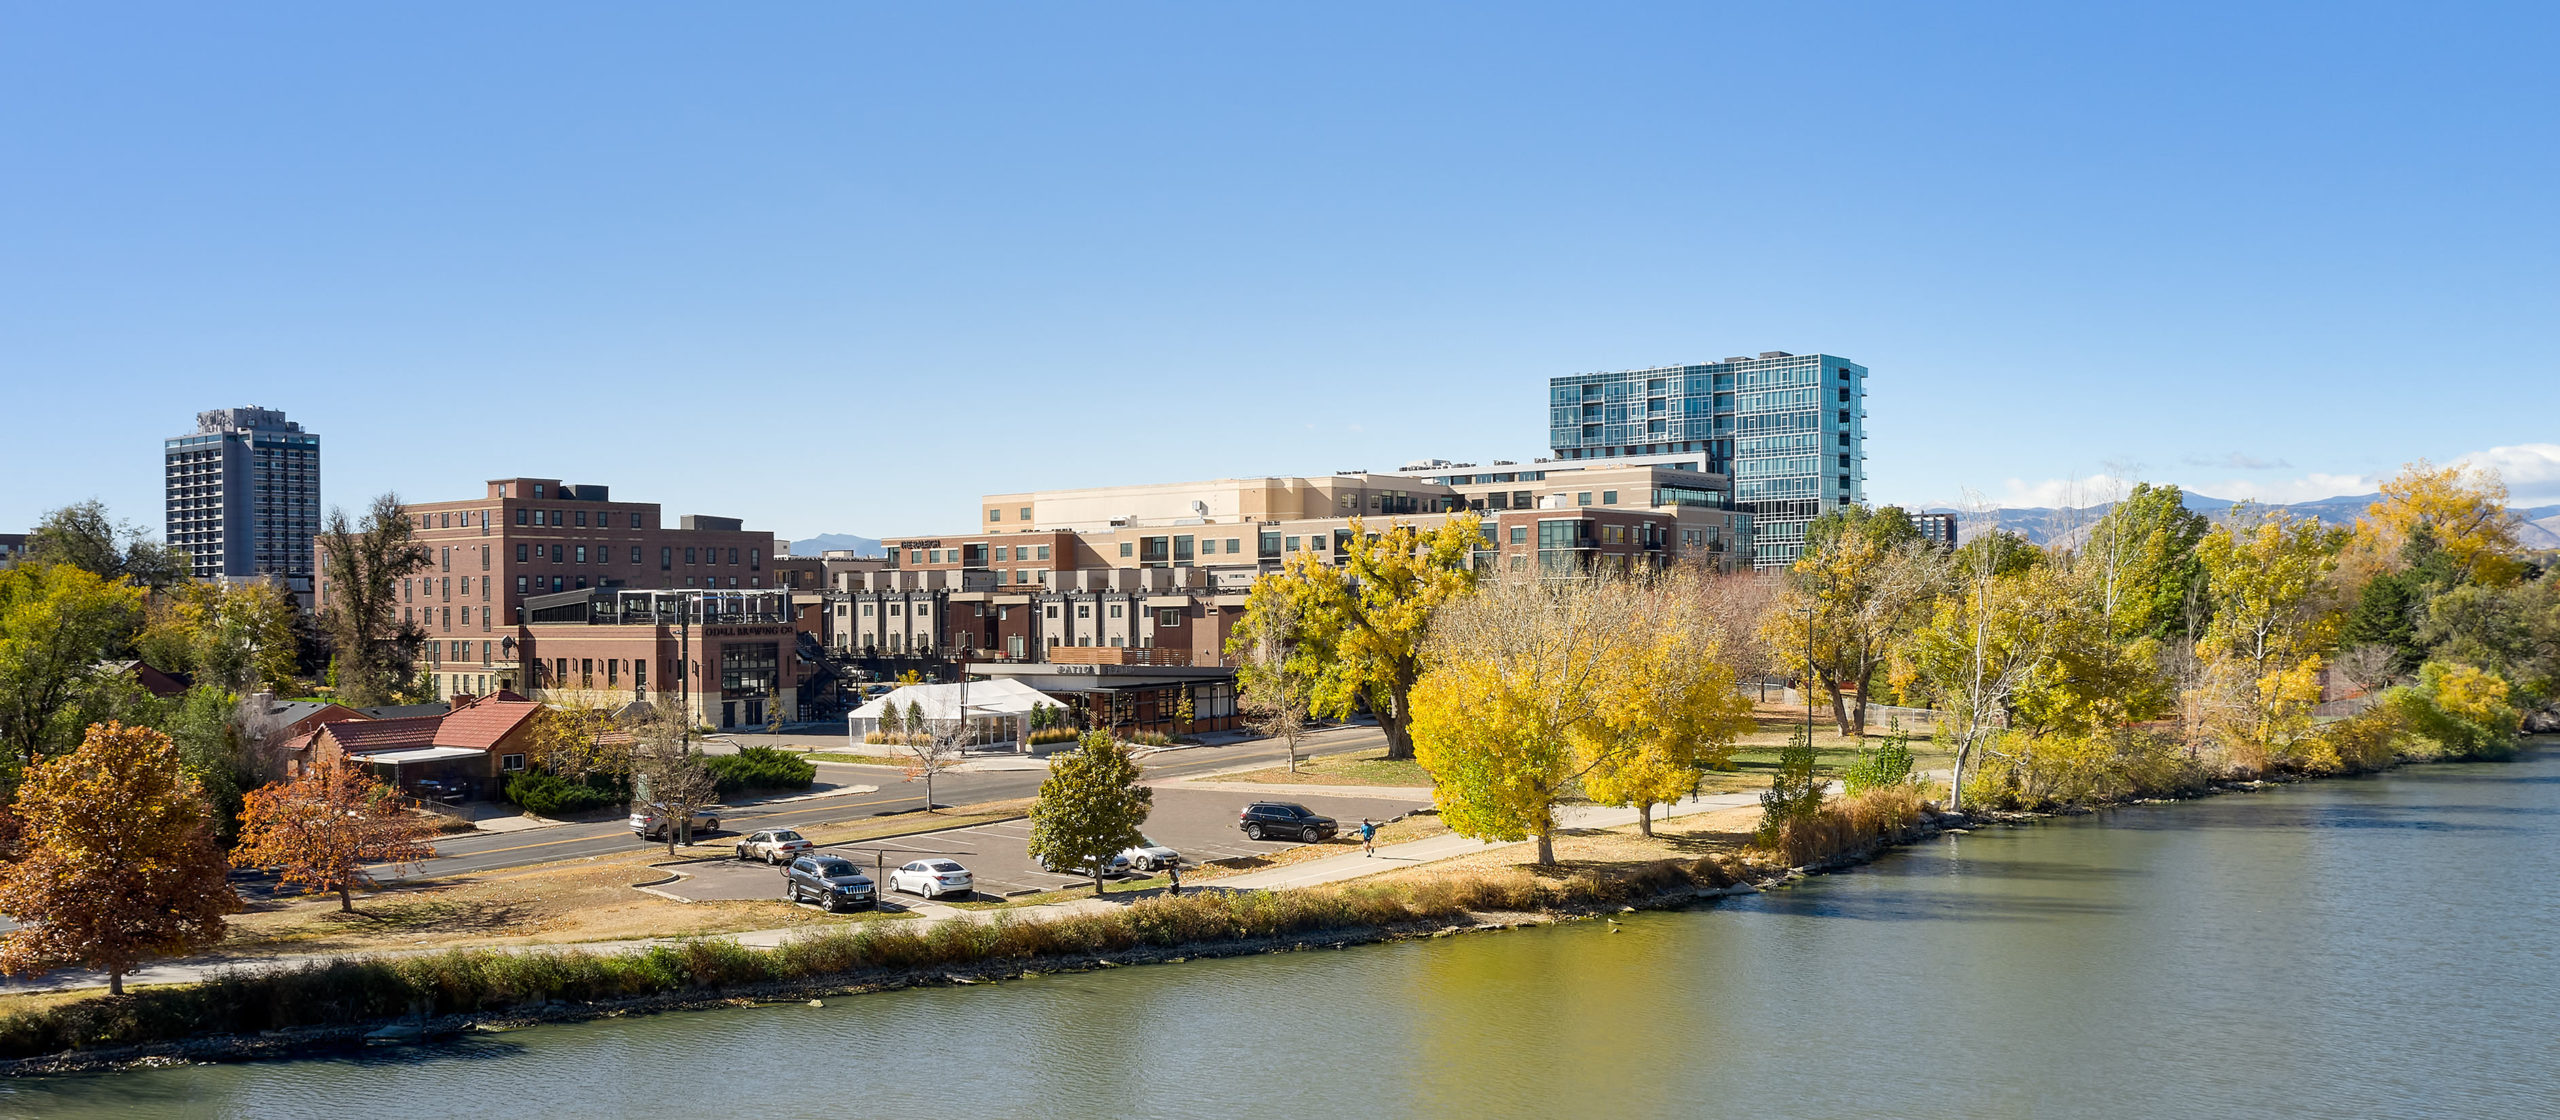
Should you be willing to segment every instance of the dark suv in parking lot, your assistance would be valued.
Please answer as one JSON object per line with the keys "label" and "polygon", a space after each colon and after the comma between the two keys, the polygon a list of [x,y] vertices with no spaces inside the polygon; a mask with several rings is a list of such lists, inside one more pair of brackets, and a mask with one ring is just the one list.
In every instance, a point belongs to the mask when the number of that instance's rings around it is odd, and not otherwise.
{"label": "dark suv in parking lot", "polygon": [[851,861],[836,855],[802,855],[793,860],[784,873],[786,898],[792,902],[813,902],[830,912],[871,907],[878,902],[877,885]]}
{"label": "dark suv in parking lot", "polygon": [[1282,802],[1258,802],[1248,806],[1240,813],[1239,826],[1248,838],[1257,840],[1294,837],[1308,843],[1331,838],[1339,832],[1337,822],[1332,818],[1316,814],[1302,805]]}

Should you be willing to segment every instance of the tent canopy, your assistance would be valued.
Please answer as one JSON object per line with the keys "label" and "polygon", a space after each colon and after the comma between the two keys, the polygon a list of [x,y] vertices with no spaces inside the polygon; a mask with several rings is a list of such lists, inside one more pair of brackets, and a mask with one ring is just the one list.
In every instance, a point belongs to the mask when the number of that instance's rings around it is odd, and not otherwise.
{"label": "tent canopy", "polygon": [[[907,684],[850,712],[849,719],[877,721],[889,707],[894,707],[900,719],[906,718],[912,706],[920,707],[926,719],[957,719],[963,684]],[[1038,690],[1014,680],[998,678],[966,684],[968,715],[973,718],[1027,715],[1035,706],[1059,707],[1058,702]]]}

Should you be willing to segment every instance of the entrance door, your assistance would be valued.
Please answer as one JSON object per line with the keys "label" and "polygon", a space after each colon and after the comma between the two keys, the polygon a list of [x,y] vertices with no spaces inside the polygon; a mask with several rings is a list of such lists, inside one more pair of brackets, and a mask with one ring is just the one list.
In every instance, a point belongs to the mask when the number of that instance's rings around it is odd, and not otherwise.
{"label": "entrance door", "polygon": [[737,704],[733,701],[723,702],[722,709],[722,724],[723,728],[736,726]]}
{"label": "entrance door", "polygon": [[746,702],[746,723],[750,726],[760,726],[766,723],[764,708],[766,703],[761,699],[751,699]]}

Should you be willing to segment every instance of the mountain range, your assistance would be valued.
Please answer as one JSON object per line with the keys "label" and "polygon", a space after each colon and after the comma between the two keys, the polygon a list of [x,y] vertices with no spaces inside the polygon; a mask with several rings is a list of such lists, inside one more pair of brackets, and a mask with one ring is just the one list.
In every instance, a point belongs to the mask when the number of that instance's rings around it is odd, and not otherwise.
{"label": "mountain range", "polygon": [[864,556],[883,555],[882,542],[876,539],[847,534],[830,533],[803,540],[789,542],[791,554],[796,557],[815,557],[832,550],[849,550]]}
{"label": "mountain range", "polygon": [[[1947,507],[1932,507],[1929,512],[1958,512],[1960,537],[1969,540],[1989,527],[2014,532],[2038,543],[2079,544],[2092,526],[2112,508],[2113,502],[2086,507],[2005,507],[1984,511],[1962,511]],[[2329,524],[2351,524],[2381,497],[2377,494],[2342,496],[2288,504],[2259,503],[2261,509],[2283,510],[2298,516],[2315,516]],[[2519,542],[2530,549],[2560,548],[2560,505],[2515,509],[2525,522],[2519,534]],[[2238,502],[2189,493],[2183,497],[2184,506],[2219,522],[2227,517]]]}

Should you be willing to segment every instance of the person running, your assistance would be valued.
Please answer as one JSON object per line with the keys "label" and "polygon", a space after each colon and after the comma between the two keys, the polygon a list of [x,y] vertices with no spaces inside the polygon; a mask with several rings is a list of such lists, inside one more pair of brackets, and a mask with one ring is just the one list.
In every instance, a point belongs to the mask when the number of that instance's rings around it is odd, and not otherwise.
{"label": "person running", "polygon": [[1375,853],[1374,839],[1379,829],[1378,824],[1372,819],[1364,819],[1360,831],[1365,856],[1374,857]]}

